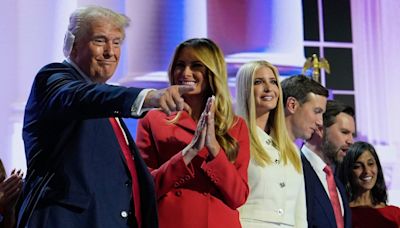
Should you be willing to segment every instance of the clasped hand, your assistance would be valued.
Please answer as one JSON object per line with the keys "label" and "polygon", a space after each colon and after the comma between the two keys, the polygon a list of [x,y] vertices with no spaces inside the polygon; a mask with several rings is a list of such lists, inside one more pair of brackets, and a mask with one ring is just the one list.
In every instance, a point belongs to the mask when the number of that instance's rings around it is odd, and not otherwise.
{"label": "clasped hand", "polygon": [[12,209],[21,191],[23,174],[21,170],[17,171],[13,170],[10,176],[11,177],[9,177],[5,179],[5,177],[0,177],[0,208],[1,208],[6,211]]}
{"label": "clasped hand", "polygon": [[217,156],[220,150],[220,146],[216,138],[215,133],[215,125],[214,121],[215,107],[214,105],[215,99],[214,95],[213,97],[208,98],[206,106],[199,119],[195,133],[191,143],[182,150],[182,153],[185,164],[189,164],[193,158],[197,155],[200,150],[206,147],[213,157]]}

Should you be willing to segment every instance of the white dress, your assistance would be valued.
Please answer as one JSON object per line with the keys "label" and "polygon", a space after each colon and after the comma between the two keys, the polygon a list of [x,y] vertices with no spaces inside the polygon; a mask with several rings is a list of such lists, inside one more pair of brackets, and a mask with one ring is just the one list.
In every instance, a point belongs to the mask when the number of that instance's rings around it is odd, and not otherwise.
{"label": "white dress", "polygon": [[280,159],[279,151],[273,146],[271,137],[260,128],[257,127],[257,133],[262,144],[265,148],[269,156],[272,158],[273,164],[266,165],[265,167],[258,166],[252,158],[250,161],[248,172],[248,182],[250,189],[250,193],[246,203],[239,208],[241,224],[243,228],[274,227],[307,227],[306,205],[305,194],[304,178],[302,174],[297,172],[291,163],[285,165]]}

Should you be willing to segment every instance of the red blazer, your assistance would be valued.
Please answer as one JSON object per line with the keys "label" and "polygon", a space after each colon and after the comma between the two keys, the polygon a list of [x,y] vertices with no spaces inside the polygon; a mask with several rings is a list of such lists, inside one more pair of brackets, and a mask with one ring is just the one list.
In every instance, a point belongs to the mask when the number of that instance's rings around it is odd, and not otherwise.
{"label": "red blazer", "polygon": [[144,118],[139,120],[137,132],[137,146],[144,160],[150,169],[155,180],[156,190],[158,199],[159,221],[160,227],[241,227],[237,208],[245,203],[249,193],[247,181],[247,170],[250,157],[248,129],[243,119],[237,117],[236,122],[229,132],[238,142],[240,149],[235,163],[230,162],[222,148],[216,157],[211,160],[207,159],[208,151],[205,147],[192,161],[187,167],[184,163],[181,152],[192,140],[196,127],[196,122],[184,111],[177,123],[168,125],[167,121],[173,119],[175,115],[167,117],[164,113],[157,110],[152,110]]}

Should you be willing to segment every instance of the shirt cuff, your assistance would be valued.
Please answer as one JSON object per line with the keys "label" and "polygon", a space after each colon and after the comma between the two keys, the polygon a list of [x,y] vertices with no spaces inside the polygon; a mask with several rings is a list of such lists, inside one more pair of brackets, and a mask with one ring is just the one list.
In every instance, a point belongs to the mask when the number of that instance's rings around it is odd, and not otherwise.
{"label": "shirt cuff", "polygon": [[154,90],[156,89],[143,89],[139,94],[135,100],[131,108],[131,115],[134,117],[140,117],[143,113],[152,109],[153,108],[142,108],[146,97],[148,93],[149,92]]}

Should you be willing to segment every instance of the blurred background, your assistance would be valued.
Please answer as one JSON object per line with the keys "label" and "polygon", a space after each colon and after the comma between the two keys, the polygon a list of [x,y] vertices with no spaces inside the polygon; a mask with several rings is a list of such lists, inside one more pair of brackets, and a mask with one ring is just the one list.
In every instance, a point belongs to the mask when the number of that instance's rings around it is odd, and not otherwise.
{"label": "blurred background", "polygon": [[[396,93],[400,80],[400,76],[397,70],[400,32],[400,19],[396,16],[400,10],[400,0],[335,0],[147,0],[2,0],[0,4],[2,9],[0,17],[0,49],[3,53],[0,58],[1,76],[3,85],[0,91],[0,156],[8,171],[14,168],[26,169],[22,135],[23,112],[33,79],[38,70],[47,63],[63,60],[62,47],[70,13],[79,6],[90,5],[101,5],[125,14],[131,18],[131,25],[127,30],[127,37],[124,43],[123,52],[118,70],[111,83],[128,86],[162,88],[168,85],[166,71],[175,46],[184,40],[194,37],[209,37],[217,43],[225,53],[233,102],[235,101],[235,75],[238,68],[244,63],[251,60],[264,59],[278,66],[282,77],[300,73],[306,58],[314,54],[327,59],[330,63],[331,74],[321,73],[321,83],[330,90],[330,98],[337,99],[354,107],[356,111],[357,139],[370,142],[376,147],[384,167],[385,176],[389,191],[389,202],[400,206],[400,108]],[[135,136],[136,120],[126,120]]]}

